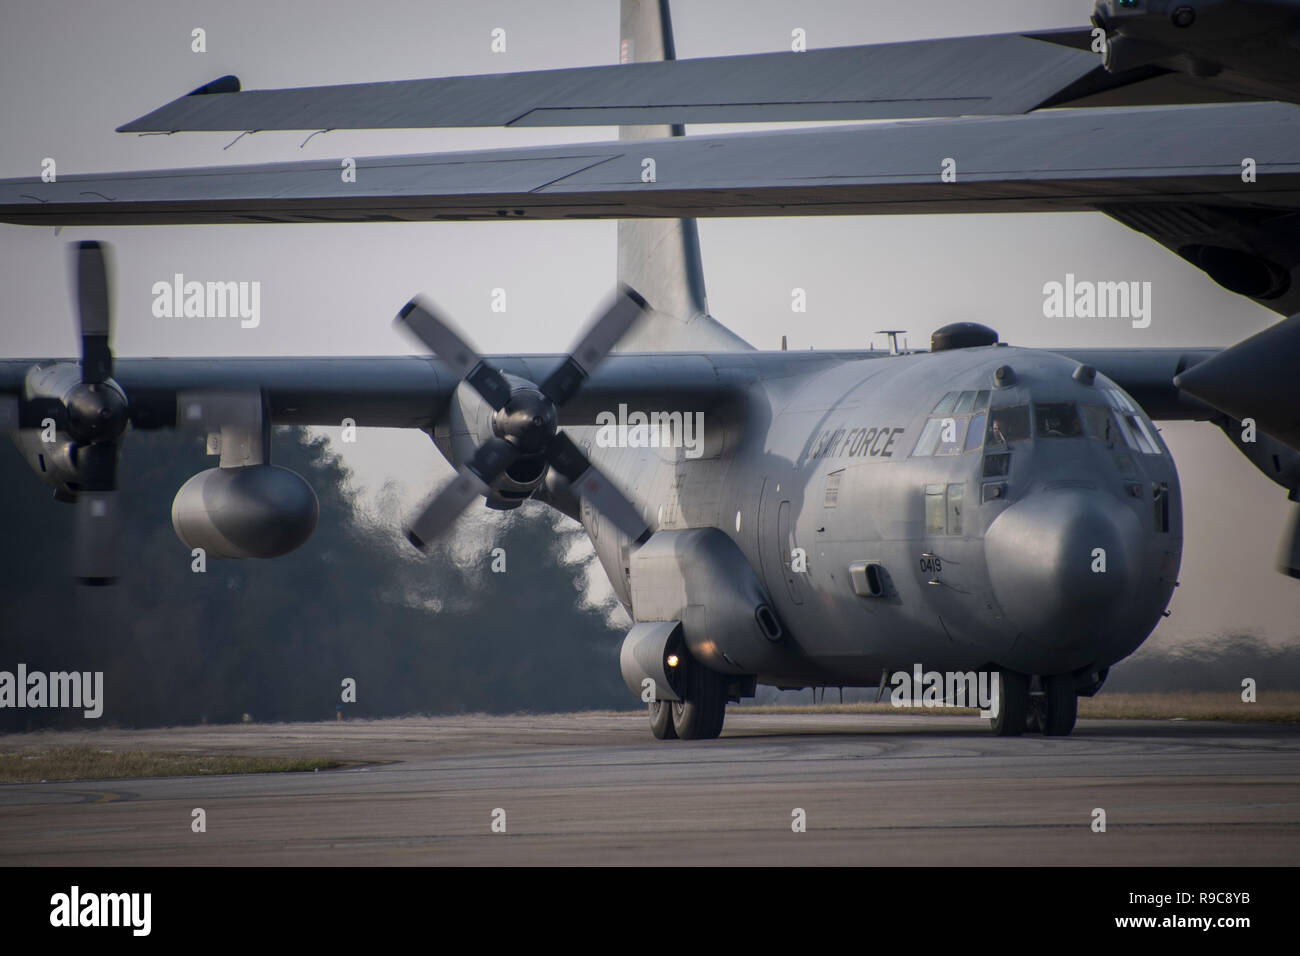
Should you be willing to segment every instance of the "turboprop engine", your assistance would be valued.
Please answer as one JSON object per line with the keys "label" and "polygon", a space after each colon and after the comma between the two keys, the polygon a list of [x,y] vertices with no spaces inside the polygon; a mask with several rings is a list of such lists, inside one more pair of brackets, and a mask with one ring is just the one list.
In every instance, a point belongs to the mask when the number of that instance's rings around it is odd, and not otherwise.
{"label": "turboprop engine", "polygon": [[518,442],[519,456],[488,485],[487,506],[499,510],[510,510],[518,507],[536,491],[546,477],[548,470],[545,440],[555,433],[557,414],[555,405],[547,399],[533,383],[508,373],[501,373],[510,390],[505,404],[495,411],[471,385],[463,381],[457,387],[448,410],[446,430],[435,433],[435,440],[449,443],[450,460],[465,461],[471,459],[476,449],[494,438],[510,437]]}

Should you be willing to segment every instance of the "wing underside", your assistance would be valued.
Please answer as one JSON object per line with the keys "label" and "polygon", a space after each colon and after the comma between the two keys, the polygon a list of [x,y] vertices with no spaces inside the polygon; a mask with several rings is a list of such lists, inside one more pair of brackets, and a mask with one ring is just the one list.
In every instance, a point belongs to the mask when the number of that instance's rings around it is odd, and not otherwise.
{"label": "wing underside", "polygon": [[524,72],[266,90],[242,90],[238,77],[224,76],[118,128],[122,132],[155,132],[466,127],[489,126],[597,126],[704,123],[832,121],[1026,113],[1038,108],[1080,105],[1162,105],[1232,101],[1249,97],[1197,78],[1150,66],[1109,73],[1092,49],[1093,37],[1088,28],[1037,33],[961,37],[786,52]]}
{"label": "wing underside", "polygon": [[187,223],[295,223],[464,220],[1100,211],[1152,237],[1227,286],[1284,315],[1299,311],[1300,107],[1275,102],[1129,109],[1052,110],[1028,115],[891,122],[804,130],[360,159],[354,181],[344,181],[338,160],[62,176],[55,184],[29,179],[0,181],[0,221],[38,225],[113,225]]}

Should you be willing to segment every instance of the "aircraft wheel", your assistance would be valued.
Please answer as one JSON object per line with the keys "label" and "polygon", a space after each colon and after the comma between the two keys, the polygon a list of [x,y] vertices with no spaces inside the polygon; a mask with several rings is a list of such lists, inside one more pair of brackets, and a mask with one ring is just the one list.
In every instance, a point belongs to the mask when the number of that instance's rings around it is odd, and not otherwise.
{"label": "aircraft wheel", "polygon": [[1029,698],[1026,716],[1026,733],[1043,733],[1046,725],[1047,700],[1045,691],[1035,692],[1031,691]]}
{"label": "aircraft wheel", "polygon": [[1066,674],[1043,678],[1046,706],[1043,721],[1043,733],[1048,736],[1068,736],[1075,726],[1077,714],[1077,697],[1073,675]]}
{"label": "aircraft wheel", "polygon": [[677,737],[684,740],[716,738],[720,734],[725,718],[725,710],[727,702],[725,683],[722,676],[691,660],[688,674],[687,693],[683,701],[671,703],[672,725]]}
{"label": "aircraft wheel", "polygon": [[672,701],[656,700],[648,704],[651,730],[654,737],[659,740],[676,739],[677,735],[674,727]]}
{"label": "aircraft wheel", "polygon": [[1020,736],[1026,731],[1029,706],[1029,676],[1006,670],[997,672],[1000,683],[998,715],[989,722],[994,734],[998,736]]}

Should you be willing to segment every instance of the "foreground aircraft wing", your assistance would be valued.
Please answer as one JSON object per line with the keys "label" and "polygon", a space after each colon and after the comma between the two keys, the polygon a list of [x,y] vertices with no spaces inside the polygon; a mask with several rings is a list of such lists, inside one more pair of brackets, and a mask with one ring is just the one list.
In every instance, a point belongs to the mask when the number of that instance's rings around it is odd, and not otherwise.
{"label": "foreground aircraft wing", "polygon": [[1158,240],[1225,286],[1285,315],[1300,311],[1295,235],[1300,204],[1300,107],[1275,102],[1127,109],[1054,110],[1029,115],[907,121],[801,130],[362,159],[346,182],[338,160],[61,176],[54,184],[35,178],[0,181],[0,221],[38,225],[89,225],[535,219],[1100,211]]}
{"label": "foreground aircraft wing", "polygon": [[1099,56],[1089,51],[1090,32],[1083,29],[1036,36],[1010,34],[785,52],[524,72],[284,89],[241,91],[237,77],[225,76],[118,128],[121,132],[145,132],[525,126],[640,125],[683,123],[850,120],[1018,113],[1137,80],[1136,75],[1120,80],[1105,73]]}
{"label": "foreground aircraft wing", "polygon": [[1026,113],[1044,107],[1151,105],[1221,102],[1259,97],[1224,89],[1210,81],[1148,64],[1110,73],[1093,47],[1092,31],[1082,28],[1041,33],[949,38],[822,49],[511,73],[246,91],[236,76],[223,76],[117,129],[121,132],[310,130],[500,126],[561,126],[858,120]]}

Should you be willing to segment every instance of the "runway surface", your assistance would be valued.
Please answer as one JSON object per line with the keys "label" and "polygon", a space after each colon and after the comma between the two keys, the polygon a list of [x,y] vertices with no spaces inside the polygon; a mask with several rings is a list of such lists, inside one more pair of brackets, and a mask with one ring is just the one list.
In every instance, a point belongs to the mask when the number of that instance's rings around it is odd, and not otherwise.
{"label": "runway surface", "polygon": [[[0,737],[2,748],[92,743],[106,748],[318,756],[366,763],[331,772],[0,785],[0,863],[7,865],[703,864],[1226,865],[1300,863],[1300,726],[1158,721],[1083,720],[1071,738],[994,739],[978,719],[879,715],[729,715],[723,738],[709,742],[657,742],[650,738],[645,715],[584,715],[418,718],[341,723],[244,725],[147,731],[112,730]],[[191,832],[192,809],[206,810],[207,832]],[[1105,809],[1107,832],[1093,832],[1094,808]],[[792,832],[795,808],[806,814],[806,832]],[[495,810],[504,810],[505,833],[492,832]]]}

